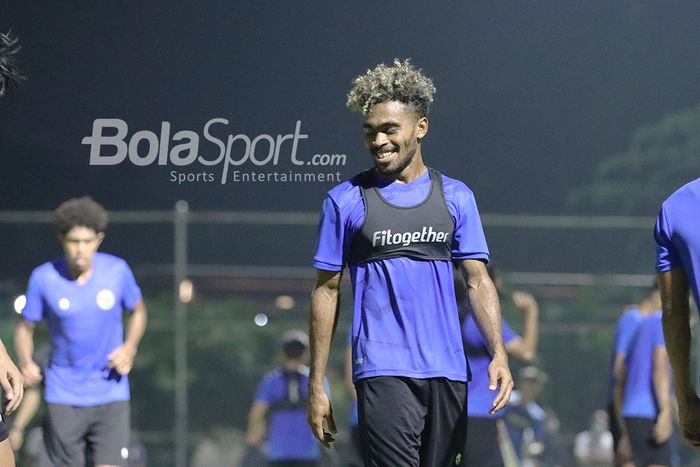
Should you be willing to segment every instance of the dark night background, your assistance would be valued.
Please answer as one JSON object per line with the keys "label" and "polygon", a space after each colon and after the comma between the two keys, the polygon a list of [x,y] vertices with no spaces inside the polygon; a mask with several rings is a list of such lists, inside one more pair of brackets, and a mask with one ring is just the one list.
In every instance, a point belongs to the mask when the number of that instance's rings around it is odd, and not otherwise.
{"label": "dark night background", "polygon": [[[659,204],[675,187],[700,175],[696,153],[691,150],[680,175],[653,186],[645,204],[622,210],[616,198],[636,198],[627,185],[598,203],[572,203],[572,194],[592,185],[602,165],[628,150],[637,129],[698,106],[700,95],[700,2],[541,0],[537,1],[355,2],[297,1],[293,2],[135,1],[68,2],[0,0],[0,32],[12,29],[21,42],[18,65],[28,79],[0,101],[0,211],[51,210],[68,197],[90,194],[111,210],[170,210],[177,200],[186,199],[193,211],[295,211],[316,214],[331,183],[220,183],[221,167],[134,166],[128,159],[117,166],[89,166],[89,146],[81,144],[97,118],[118,118],[129,124],[128,138],[141,129],[160,133],[161,122],[169,121],[173,131],[190,130],[202,135],[204,124],[215,117],[230,120],[226,128],[218,127],[219,136],[293,133],[297,120],[308,138],[299,142],[298,157],[305,161],[315,154],[347,154],[347,165],[329,169],[347,179],[371,163],[362,144],[360,119],[344,106],[352,78],[379,63],[407,57],[434,79],[437,90],[423,151],[426,162],[474,190],[482,214],[561,215],[637,215],[649,219],[648,229],[550,229],[485,226],[491,252],[504,271],[648,274],[651,281],[653,254],[652,226]],[[568,431],[583,429],[605,389],[604,377],[591,383],[585,372],[604,371],[613,322],[622,305],[636,299],[637,290],[578,291],[534,289],[544,301],[543,367],[558,381],[592,389],[583,402],[553,392],[548,395]],[[192,224],[188,257],[193,264],[306,268],[303,277],[310,277],[315,238],[313,221],[300,226]],[[0,285],[7,296],[20,292],[32,267],[59,251],[49,225],[2,223]],[[140,279],[145,278],[156,291],[155,267],[172,263],[172,225],[112,224],[103,249],[127,258]],[[642,187],[659,166],[645,165],[643,156],[631,165],[620,164],[614,175]],[[290,165],[288,144],[280,151],[280,166],[258,168],[247,162],[239,170],[324,172],[324,168]],[[182,173],[214,172],[214,181],[177,184],[169,180],[172,169]],[[237,322],[231,328],[266,356],[268,342]],[[304,305],[310,286],[304,283],[273,291],[291,293]],[[242,426],[248,396],[229,403],[242,413],[234,422]],[[169,337],[169,316],[164,312],[160,327],[148,332]],[[216,147],[201,138],[199,153],[212,158]],[[570,349],[580,359],[571,365],[559,356]],[[192,358],[217,362],[218,349]],[[222,370],[245,367],[239,362],[220,361]],[[245,312],[230,315],[252,326]],[[254,380],[233,375],[251,390]],[[248,355],[250,373],[261,370]],[[202,325],[212,333],[216,317]],[[616,177],[607,177],[607,188],[616,186]],[[301,304],[293,319],[305,319]],[[159,285],[169,291],[169,277]],[[227,333],[221,340],[234,347]],[[238,358],[236,347],[226,358]]]}
{"label": "dark night background", "polygon": [[[438,90],[424,149],[425,161],[473,188],[482,213],[521,214],[576,214],[567,199],[571,191],[589,182],[597,163],[626,149],[632,131],[669,113],[695,107],[700,95],[700,4],[693,2],[622,1],[618,2],[545,1],[529,2],[448,2],[435,5],[393,1],[365,7],[348,3],[292,2],[108,2],[87,3],[3,1],[0,11],[0,30],[13,29],[23,45],[18,59],[28,80],[0,103],[0,155],[4,175],[0,188],[0,210],[52,209],[65,198],[88,193],[111,209],[171,209],[177,199],[186,199],[193,210],[294,211],[317,212],[325,191],[335,183],[219,183],[221,167],[134,166],[128,159],[117,166],[89,166],[89,146],[81,144],[96,118],[118,118],[127,122],[130,136],[141,129],[159,133],[162,120],[172,123],[172,132],[189,129],[200,134],[206,121],[218,117],[229,120],[228,128],[219,127],[219,135],[291,134],[298,119],[308,139],[300,141],[298,157],[307,160],[315,153],[347,154],[347,165],[335,168],[345,180],[370,163],[361,142],[359,118],[345,108],[344,99],[353,77],[379,62],[390,63],[394,57],[408,57],[434,79]],[[518,231],[513,240],[503,229],[488,232],[493,252],[517,270],[626,271],[615,258],[602,265],[585,254],[563,266],[559,255],[546,259],[548,249],[575,243],[583,250],[603,244],[600,257],[620,250],[620,238],[571,235],[557,243],[546,236]],[[314,247],[311,229],[299,249],[269,249],[266,244],[286,245],[299,234],[291,231],[278,236],[254,235],[266,242],[244,250],[255,257],[232,256],[226,260],[307,266]],[[209,168],[216,181],[175,184],[168,178],[171,170],[196,173]],[[265,171],[291,169],[288,146],[282,148],[279,167],[265,166]],[[199,152],[213,158],[214,145],[201,139]],[[144,240],[143,253],[168,254]],[[28,247],[50,244],[49,230]],[[579,209],[579,213],[596,214],[596,209]],[[636,213],[653,217],[655,210]],[[249,162],[240,169],[256,169]],[[228,243],[238,243],[233,233]]]}

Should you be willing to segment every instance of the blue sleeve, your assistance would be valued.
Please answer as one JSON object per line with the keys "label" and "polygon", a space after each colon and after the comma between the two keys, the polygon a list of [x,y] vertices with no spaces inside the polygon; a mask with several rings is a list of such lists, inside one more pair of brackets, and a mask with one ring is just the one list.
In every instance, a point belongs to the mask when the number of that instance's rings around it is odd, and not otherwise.
{"label": "blue sleeve", "polygon": [[452,242],[452,255],[453,259],[482,259],[488,261],[489,256],[489,252],[475,199],[473,193],[463,183],[460,187],[456,187],[448,204],[455,220],[455,230]]}
{"label": "blue sleeve", "polygon": [[44,303],[42,289],[39,275],[35,270],[30,277],[26,293],[26,303],[22,313],[23,319],[30,322],[37,322],[43,319],[44,315]]}
{"label": "blue sleeve", "polygon": [[671,240],[672,234],[668,220],[665,206],[662,206],[661,210],[657,218],[654,231],[654,237],[657,245],[656,250],[656,257],[655,268],[656,272],[664,272],[681,265],[680,258],[676,249]]}
{"label": "blue sleeve", "polygon": [[274,401],[273,384],[273,379],[266,375],[261,382],[258,387],[255,395],[254,402],[263,402],[271,405]]}
{"label": "blue sleeve", "polygon": [[131,310],[135,307],[142,295],[141,290],[137,284],[133,273],[127,264],[125,262],[122,277],[122,295],[121,299],[122,309]]}
{"label": "blue sleeve", "polygon": [[316,253],[314,257],[314,267],[325,270],[334,271],[341,271],[345,263],[346,250],[345,237],[346,239],[344,222],[340,211],[335,203],[330,197],[326,197],[323,204],[317,233],[318,245]]}
{"label": "blue sleeve", "polygon": [[505,318],[502,318],[502,326],[503,340],[504,344],[506,344],[511,341],[520,336],[511,328]]}
{"label": "blue sleeve", "polygon": [[614,344],[614,354],[626,354],[628,350],[633,337],[637,328],[638,323],[634,316],[631,313],[627,312],[619,319],[618,326],[617,340]]}
{"label": "blue sleeve", "polygon": [[654,333],[654,347],[665,347],[665,342],[663,332],[663,328],[660,314],[658,317],[655,317],[654,322],[655,326]]}

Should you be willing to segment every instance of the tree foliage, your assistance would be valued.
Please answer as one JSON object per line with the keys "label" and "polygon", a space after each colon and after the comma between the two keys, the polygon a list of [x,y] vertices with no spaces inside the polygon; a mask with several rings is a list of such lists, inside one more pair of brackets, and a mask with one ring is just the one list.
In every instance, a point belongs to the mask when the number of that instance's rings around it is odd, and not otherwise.
{"label": "tree foliage", "polygon": [[641,215],[655,215],[662,201],[677,188],[700,175],[700,166],[698,156],[700,152],[700,112],[694,109],[681,111],[665,116],[658,121],[638,128],[632,135],[627,152],[604,159],[595,169],[592,180],[575,189],[570,195],[568,200],[571,206],[578,210],[604,214]]}

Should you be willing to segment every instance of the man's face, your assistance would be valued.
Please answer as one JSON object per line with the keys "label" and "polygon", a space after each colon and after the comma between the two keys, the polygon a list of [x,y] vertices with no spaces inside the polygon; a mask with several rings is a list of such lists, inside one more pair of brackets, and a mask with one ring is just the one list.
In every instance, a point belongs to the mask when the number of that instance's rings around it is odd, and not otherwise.
{"label": "man's face", "polygon": [[70,271],[71,270],[80,273],[87,271],[91,268],[93,256],[99,247],[104,236],[102,233],[98,233],[94,230],[90,228],[82,226],[75,226],[59,239],[61,242]]}
{"label": "man's face", "polygon": [[377,104],[372,107],[364,123],[364,130],[365,142],[371,153],[376,167],[380,174],[391,177],[399,175],[416,160],[415,156],[419,152],[420,146],[418,140],[427,134],[428,126],[428,121],[426,117],[419,118],[410,106],[396,101],[391,101]]}

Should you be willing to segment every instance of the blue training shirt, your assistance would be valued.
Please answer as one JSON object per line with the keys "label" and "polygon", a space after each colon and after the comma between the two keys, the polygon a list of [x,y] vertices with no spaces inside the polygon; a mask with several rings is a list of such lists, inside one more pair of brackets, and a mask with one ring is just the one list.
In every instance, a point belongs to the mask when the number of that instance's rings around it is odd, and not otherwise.
{"label": "blue training shirt", "polygon": [[626,356],[628,352],[630,344],[637,331],[638,327],[644,317],[636,306],[625,311],[618,320],[615,333],[611,358],[609,393],[609,400],[613,401],[614,383],[613,367],[615,359],[617,355],[621,354]]}
{"label": "blue training shirt", "polygon": [[659,410],[653,385],[653,368],[654,350],[659,347],[665,347],[661,319],[661,313],[657,311],[643,318],[631,343],[626,357],[627,375],[624,392],[624,398],[622,408],[622,415],[626,417],[638,417],[652,419],[656,419]]}
{"label": "blue training shirt", "polygon": [[108,369],[108,355],[124,343],[122,317],[124,311],[133,309],[141,297],[141,292],[128,265],[124,260],[108,254],[96,252],[93,259],[91,276],[85,284],[78,284],[69,274],[64,257],[45,263],[35,269],[30,277],[26,295],[27,301],[21,317],[29,322],[47,321],[52,345],[51,358],[45,372],[45,400],[50,403],[80,406],[91,406],[120,401],[127,401],[130,397],[128,377],[120,375],[113,369]]}
{"label": "blue training shirt", "polygon": [[[320,458],[320,445],[313,435],[306,416],[306,402],[308,398],[308,367],[302,367],[299,384],[296,388],[298,392],[299,403],[296,407],[290,406],[274,407],[279,403],[288,399],[288,382],[284,373],[280,368],[267,373],[259,385],[255,397],[255,401],[268,404],[270,408],[268,419],[267,445],[266,456],[269,460],[277,461],[284,460],[311,460]],[[323,381],[328,394],[327,381]]]}
{"label": "blue training shirt", "polygon": [[664,272],[677,267],[682,267],[694,296],[696,303],[700,303],[699,289],[700,285],[700,177],[682,187],[671,195],[663,204],[657,219],[654,235],[657,244],[656,257],[656,272]]}
{"label": "blue training shirt", "polygon": [[[498,390],[489,390],[489,384],[488,367],[491,361],[491,356],[485,343],[471,311],[469,311],[463,322],[462,329],[462,336],[472,378],[468,385],[467,411],[468,417],[484,417],[493,418],[502,417],[503,411],[491,415],[488,411],[492,408],[493,400]],[[502,332],[504,345],[515,339],[519,336],[511,329],[506,320],[502,316]]]}
{"label": "blue training shirt", "polygon": [[[460,332],[460,326],[454,292],[452,264],[448,261],[421,261],[406,257],[372,261],[349,266],[353,286],[354,308],[352,335],[354,380],[375,376],[401,376],[419,378],[443,377],[458,381],[467,381],[467,369]],[[346,265],[353,235],[361,229],[365,214],[360,188],[352,179],[330,189],[323,204],[318,232],[319,243],[314,262],[315,268],[332,271],[341,271]],[[489,254],[473,193],[461,182],[442,175],[445,200],[455,226],[452,242],[452,258],[456,260],[469,259],[488,260]],[[411,183],[392,182],[377,179],[379,193],[386,202],[403,207],[414,206],[426,200],[431,187],[431,180],[427,171]]]}

